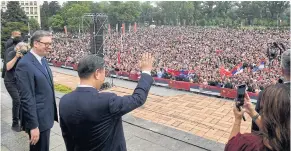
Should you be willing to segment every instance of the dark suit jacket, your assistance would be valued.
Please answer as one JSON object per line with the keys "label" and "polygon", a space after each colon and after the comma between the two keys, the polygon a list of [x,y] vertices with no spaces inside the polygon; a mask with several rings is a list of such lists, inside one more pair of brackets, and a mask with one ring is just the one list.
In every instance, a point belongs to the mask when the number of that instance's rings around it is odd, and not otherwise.
{"label": "dark suit jacket", "polygon": [[28,52],[25,56],[22,57],[16,66],[15,75],[17,86],[19,90],[20,95],[21,107],[21,115],[22,125],[24,128],[24,130],[29,130],[33,129],[37,127],[39,128],[40,132],[47,130],[53,127],[54,120],[58,121],[57,111],[56,106],[52,73],[46,62],[47,70],[49,74],[47,74],[44,68],[32,53]]}
{"label": "dark suit jacket", "polygon": [[121,117],[127,113],[143,105],[147,98],[150,89],[154,79],[149,74],[142,73],[137,86],[133,93],[133,95],[121,97],[113,93],[101,92],[92,87],[79,87],[74,91],[62,97],[60,101],[59,107],[60,123],[66,147],[68,151],[126,151],[126,144],[123,130]]}
{"label": "dark suit jacket", "polygon": [[[263,109],[261,107],[262,95],[263,91],[260,91],[258,97],[255,109],[257,113],[261,113],[259,112]],[[259,131],[259,128],[253,120],[252,123],[252,131]],[[290,90],[290,82],[286,82],[288,83],[284,83]],[[278,84],[280,84],[279,82]]]}

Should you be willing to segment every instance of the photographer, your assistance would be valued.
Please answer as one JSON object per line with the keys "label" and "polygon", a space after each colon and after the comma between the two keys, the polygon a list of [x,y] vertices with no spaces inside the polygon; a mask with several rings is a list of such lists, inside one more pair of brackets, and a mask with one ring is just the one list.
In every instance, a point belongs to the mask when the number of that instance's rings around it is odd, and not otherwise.
{"label": "photographer", "polygon": [[[235,119],[228,143],[226,144],[225,151],[246,151],[250,150],[259,151],[263,150],[270,151],[289,151],[290,149],[290,90],[287,85],[283,84],[279,84],[275,85],[272,85],[266,88],[262,94],[262,98],[263,102],[261,102],[262,110],[260,114],[257,113],[252,104],[248,95],[245,95],[244,103],[242,111],[239,111],[235,105],[233,110]],[[256,133],[249,133],[241,134],[240,132],[241,120],[244,112],[248,113],[260,128],[260,131]]]}
{"label": "photographer", "polygon": [[[289,87],[289,91],[290,90],[290,49],[283,52],[283,54],[281,56],[281,65],[282,71],[284,78],[284,85],[287,85],[285,86]],[[260,111],[262,108],[261,104],[260,106],[262,99],[262,90],[259,94],[256,106],[255,108],[258,113],[260,113]],[[254,121],[252,123],[252,131],[258,131],[260,130],[258,126],[256,125]]]}
{"label": "photographer", "polygon": [[[19,116],[20,100],[19,93],[16,86],[15,71],[16,66],[19,61],[21,58],[30,48],[28,44],[23,42],[19,42],[15,47],[11,47],[6,51],[11,51],[7,54],[5,62],[6,66],[6,73],[4,78],[4,82],[5,86],[11,97],[13,102],[12,114],[13,116],[12,130],[19,132],[20,130],[19,120]],[[12,51],[8,50],[11,49],[12,49]]]}
{"label": "photographer", "polygon": [[13,31],[11,34],[11,38],[8,39],[5,44],[4,47],[5,52],[3,58],[3,65],[2,70],[3,68],[2,74],[2,78],[6,77],[5,76],[6,70],[6,65],[5,61],[9,51],[7,50],[11,47],[16,47],[14,46],[18,43],[17,41],[21,42],[20,41],[21,37],[21,32],[19,31]]}

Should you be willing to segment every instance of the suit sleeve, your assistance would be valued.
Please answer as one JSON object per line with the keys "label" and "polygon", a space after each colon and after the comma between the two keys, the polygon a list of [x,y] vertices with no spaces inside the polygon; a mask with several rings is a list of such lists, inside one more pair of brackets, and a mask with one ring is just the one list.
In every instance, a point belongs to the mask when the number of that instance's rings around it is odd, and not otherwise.
{"label": "suit sleeve", "polygon": [[65,123],[61,117],[60,118],[60,125],[62,132],[62,136],[63,136],[67,151],[73,151],[74,149],[74,144],[73,139],[69,132],[68,133],[68,129],[66,125],[65,124]]}
{"label": "suit sleeve", "polygon": [[[262,95],[262,91],[260,91],[258,97],[255,109],[257,113],[260,113],[260,104]],[[253,120],[252,123],[252,131],[259,131],[259,128]]]}
{"label": "suit sleeve", "polygon": [[30,130],[38,127],[39,126],[37,113],[36,109],[35,90],[34,84],[35,85],[34,79],[34,75],[30,72],[29,65],[21,62],[20,64],[19,62],[16,68],[15,74],[17,85],[19,91],[21,104],[22,104],[22,109],[25,120],[26,129],[27,128]]}
{"label": "suit sleeve", "polygon": [[115,95],[114,93],[112,97],[110,97],[109,104],[109,109],[111,114],[118,117],[122,116],[135,109],[141,106],[145,103],[146,100],[150,89],[153,82],[153,78],[149,75],[143,72],[137,86],[134,91],[132,95],[128,96],[123,96],[123,97]]}

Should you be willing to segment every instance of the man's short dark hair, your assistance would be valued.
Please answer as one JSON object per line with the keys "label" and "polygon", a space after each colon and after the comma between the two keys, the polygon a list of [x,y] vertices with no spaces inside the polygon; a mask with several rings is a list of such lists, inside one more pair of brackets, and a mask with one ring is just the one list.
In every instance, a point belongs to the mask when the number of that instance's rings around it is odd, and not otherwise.
{"label": "man's short dark hair", "polygon": [[42,37],[51,36],[52,36],[50,32],[42,30],[38,30],[34,32],[30,40],[30,44],[32,48],[34,45],[34,41],[39,41]]}
{"label": "man's short dark hair", "polygon": [[79,62],[77,71],[80,78],[85,79],[89,77],[91,75],[98,69],[104,69],[104,62],[103,58],[100,57],[96,54],[91,54],[82,58]]}

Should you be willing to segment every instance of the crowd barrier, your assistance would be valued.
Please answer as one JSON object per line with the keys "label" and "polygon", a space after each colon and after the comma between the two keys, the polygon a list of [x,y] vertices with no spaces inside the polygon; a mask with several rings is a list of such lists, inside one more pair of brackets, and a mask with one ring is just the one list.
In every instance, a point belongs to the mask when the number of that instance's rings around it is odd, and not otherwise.
{"label": "crowd barrier", "polygon": [[[225,98],[232,99],[236,98],[237,92],[235,89],[222,88],[214,86],[205,85],[201,84],[186,82],[182,81],[178,81],[154,77],[154,84],[160,86],[165,87],[182,90],[187,91],[200,93],[217,96]],[[118,72],[112,71],[109,73],[112,78],[113,77],[132,81],[138,81],[140,75],[135,73],[134,74],[126,72]],[[77,70],[77,64],[67,63],[55,61],[51,61],[49,64],[53,66],[58,67],[75,70]],[[252,102],[256,102],[258,95],[257,93],[247,92],[250,97]],[[106,74],[108,74],[108,73],[107,71]]]}

